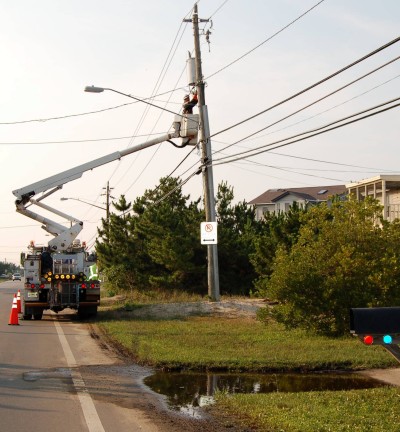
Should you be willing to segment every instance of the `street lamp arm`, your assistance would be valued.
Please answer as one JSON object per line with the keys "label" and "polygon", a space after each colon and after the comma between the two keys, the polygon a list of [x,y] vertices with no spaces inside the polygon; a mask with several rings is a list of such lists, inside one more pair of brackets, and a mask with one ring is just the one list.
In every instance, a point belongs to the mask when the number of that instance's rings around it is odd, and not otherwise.
{"label": "street lamp arm", "polygon": [[111,88],[106,88],[94,86],[86,86],[84,90],[86,92],[96,93],[100,93],[106,90],[111,91],[116,93],[133,99],[139,102],[142,102],[149,105],[162,110],[178,116],[183,117],[183,115],[167,109],[154,104],[145,100],[146,99],[141,99],[136,97]]}
{"label": "street lamp arm", "polygon": [[103,210],[108,210],[105,208],[92,203],[82,200],[78,198],[67,197],[63,197],[59,199],[62,201],[69,200],[75,200],[89,205],[100,209]]}

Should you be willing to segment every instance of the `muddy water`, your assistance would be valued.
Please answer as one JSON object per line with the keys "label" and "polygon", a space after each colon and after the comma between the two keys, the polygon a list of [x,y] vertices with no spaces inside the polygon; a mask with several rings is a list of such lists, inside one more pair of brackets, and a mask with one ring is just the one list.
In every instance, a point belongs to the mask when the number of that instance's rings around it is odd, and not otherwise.
{"label": "muddy water", "polygon": [[166,396],[170,408],[192,415],[196,417],[200,415],[198,408],[213,402],[213,396],[216,391],[222,391],[232,393],[260,393],[283,392],[330,391],[371,388],[386,385],[379,381],[355,374],[343,373],[283,374],[217,374],[174,372],[159,372],[143,380],[145,384],[155,392]]}

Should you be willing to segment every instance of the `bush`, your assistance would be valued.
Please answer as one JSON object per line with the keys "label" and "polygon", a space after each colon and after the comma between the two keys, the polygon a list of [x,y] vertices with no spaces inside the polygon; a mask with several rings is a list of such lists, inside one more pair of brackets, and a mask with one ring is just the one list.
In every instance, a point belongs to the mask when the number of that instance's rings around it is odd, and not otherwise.
{"label": "bush", "polygon": [[349,311],[350,307],[389,306],[400,302],[400,294],[398,288],[400,281],[400,250],[399,241],[400,225],[381,222],[382,209],[375,201],[366,200],[362,202],[351,201],[334,203],[330,209],[325,205],[315,207],[305,214],[298,241],[290,249],[279,247],[274,263],[274,270],[269,278],[260,279],[257,285],[258,293],[277,300],[280,304],[272,309],[271,314],[288,328],[301,327],[328,335],[342,335],[349,331]]}

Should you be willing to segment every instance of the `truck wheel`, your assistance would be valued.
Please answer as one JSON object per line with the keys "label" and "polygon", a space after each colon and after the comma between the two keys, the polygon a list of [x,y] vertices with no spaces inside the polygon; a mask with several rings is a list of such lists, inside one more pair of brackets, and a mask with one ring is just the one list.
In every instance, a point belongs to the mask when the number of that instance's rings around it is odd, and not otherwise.
{"label": "truck wheel", "polygon": [[86,319],[90,317],[96,317],[97,315],[97,306],[92,306],[82,309],[78,309],[78,317],[81,319]]}
{"label": "truck wheel", "polygon": [[32,318],[32,314],[24,314],[23,317],[24,320],[31,320]]}
{"label": "truck wheel", "polygon": [[39,313],[33,314],[34,320],[41,320],[43,315],[43,311],[42,311]]}

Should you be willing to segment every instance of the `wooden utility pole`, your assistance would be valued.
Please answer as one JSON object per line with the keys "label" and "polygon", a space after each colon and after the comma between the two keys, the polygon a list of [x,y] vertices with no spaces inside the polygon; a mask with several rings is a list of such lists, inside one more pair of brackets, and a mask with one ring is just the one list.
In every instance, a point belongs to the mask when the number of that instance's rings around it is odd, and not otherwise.
{"label": "wooden utility pole", "polygon": [[[196,2],[194,9],[192,20],[194,33],[195,59],[196,71],[196,85],[198,97],[198,105],[200,121],[200,140],[202,155],[203,171],[202,169],[203,177],[204,201],[207,222],[216,222],[215,202],[213,178],[212,159],[210,134],[207,107],[205,103],[205,87],[202,74],[201,55],[199,35],[199,22],[206,22],[209,20],[199,20],[197,4]],[[213,301],[220,301],[218,257],[218,251],[217,244],[207,244],[208,268],[208,292],[209,298]]]}
{"label": "wooden utility pole", "polygon": [[107,222],[109,221],[110,211],[110,197],[113,198],[115,198],[110,195],[111,194],[111,190],[114,188],[110,188],[109,184],[109,182],[108,180],[107,185],[104,189],[106,190],[106,193],[101,195],[106,195],[106,218]]}

